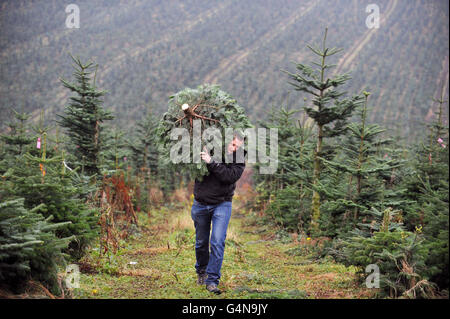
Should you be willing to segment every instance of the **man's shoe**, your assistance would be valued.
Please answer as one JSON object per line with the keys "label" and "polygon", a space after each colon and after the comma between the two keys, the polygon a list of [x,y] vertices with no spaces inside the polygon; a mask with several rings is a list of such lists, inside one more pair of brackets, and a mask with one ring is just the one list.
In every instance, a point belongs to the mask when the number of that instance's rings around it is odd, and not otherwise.
{"label": "man's shoe", "polygon": [[218,295],[222,293],[222,291],[217,288],[217,285],[213,284],[208,284],[210,285],[206,285],[206,289],[209,291]]}
{"label": "man's shoe", "polygon": [[207,276],[206,272],[205,274],[198,274],[197,284],[202,285],[204,285],[207,277]]}

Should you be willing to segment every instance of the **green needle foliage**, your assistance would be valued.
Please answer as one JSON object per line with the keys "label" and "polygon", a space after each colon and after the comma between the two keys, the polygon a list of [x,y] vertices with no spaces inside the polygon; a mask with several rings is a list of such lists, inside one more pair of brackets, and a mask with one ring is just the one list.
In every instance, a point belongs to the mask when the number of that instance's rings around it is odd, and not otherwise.
{"label": "green needle foliage", "polygon": [[148,110],[147,116],[137,123],[136,127],[133,131],[133,139],[128,145],[131,152],[131,160],[133,168],[139,180],[138,186],[139,188],[140,204],[145,206],[152,205],[150,197],[150,192],[159,187],[166,196],[180,185],[180,180],[184,177],[177,175],[176,169],[163,161],[160,155],[162,151],[162,147],[159,141],[158,133],[159,119],[151,110]]}
{"label": "green needle foliage", "polygon": [[45,218],[39,213],[46,206],[42,204],[31,209],[24,208],[24,198],[19,198],[12,200],[8,200],[0,202],[0,281],[2,285],[16,293],[21,292],[25,286],[28,280],[33,279],[45,283],[51,290],[54,294],[60,294],[57,281],[57,262],[63,263],[64,260],[62,252],[73,238],[72,236],[64,238],[59,238],[55,236],[55,231],[71,223],[70,222],[60,223],[51,223],[51,217]]}
{"label": "green needle foliage", "polygon": [[157,129],[159,124],[158,119],[150,110],[146,115],[147,116],[137,123],[134,133],[134,140],[128,145],[132,152],[132,159],[133,166],[136,170],[149,169],[152,174],[158,174],[158,163],[159,159],[158,152],[158,144]]}
{"label": "green needle foliage", "polygon": [[[45,217],[51,217],[54,223],[67,222],[54,233],[61,238],[72,237],[73,239],[65,252],[69,253],[72,257],[77,258],[81,257],[89,243],[98,235],[96,211],[88,208],[83,199],[85,184],[81,181],[76,171],[65,170],[65,166],[62,152],[49,143],[47,135],[49,128],[44,126],[42,116],[38,126],[33,128],[38,135],[32,139],[33,144],[21,144],[22,153],[16,154],[15,144],[8,144],[14,140],[15,133],[11,131],[11,138],[5,138],[6,144],[5,150],[12,150],[3,154],[4,158],[1,162],[5,172],[2,176],[2,182],[0,186],[0,198],[5,199],[23,198],[25,209],[31,209],[42,204],[46,204],[39,211]],[[17,122],[23,124],[24,115],[16,114]],[[39,149],[34,143],[39,137],[41,141]]]}
{"label": "green needle foliage", "polygon": [[393,171],[403,165],[405,161],[387,155],[386,148],[393,140],[380,137],[386,131],[377,124],[367,124],[368,108],[367,104],[370,93],[364,91],[365,100],[364,105],[357,110],[360,121],[350,123],[347,127],[347,133],[339,144],[340,153],[334,160],[321,159],[331,170],[319,185],[318,190],[327,201],[322,204],[323,219],[322,230],[329,236],[335,236],[337,232],[344,233],[352,230],[361,219],[365,218],[373,206],[382,210],[387,207],[400,208],[404,206],[405,200],[399,200],[400,195],[397,189],[388,195],[386,189],[389,184]]}
{"label": "green needle foliage", "polygon": [[[170,97],[168,104],[168,110],[163,116],[158,131],[162,148],[161,157],[164,165],[174,165],[180,171],[184,173],[189,173],[191,177],[200,179],[208,173],[205,163],[201,160],[197,163],[194,162],[194,157],[200,158],[198,154],[193,154],[193,142],[201,142],[199,153],[203,148],[203,141],[191,141],[194,133],[194,121],[199,121],[201,126],[201,133],[212,126],[218,129],[218,133],[215,138],[219,138],[218,134],[221,134],[222,150],[225,148],[225,128],[231,128],[242,134],[244,129],[252,127],[250,122],[243,109],[231,95],[221,90],[218,85],[211,85],[206,84],[198,86],[196,89],[186,88]],[[190,141],[181,141],[181,143],[187,142],[190,148],[190,152],[186,152],[180,163],[173,164],[170,158],[170,153],[173,146],[179,142],[170,138],[171,131],[177,128],[185,128],[189,133]],[[181,110],[184,103],[190,107],[185,111]],[[220,154],[211,154],[220,159]],[[195,115],[190,114],[191,110]]]}
{"label": "green needle foliage", "polygon": [[109,175],[115,172],[120,169],[126,169],[131,154],[128,148],[128,143],[125,137],[125,133],[120,130],[113,128],[105,127],[101,134],[102,140],[102,151],[100,154],[100,163],[99,167],[103,175],[105,174]]}
{"label": "green needle foliage", "polygon": [[112,114],[101,106],[102,102],[101,98],[105,95],[105,91],[100,91],[95,88],[95,76],[92,80],[92,73],[96,67],[92,61],[84,64],[78,58],[71,57],[74,62],[75,71],[73,74],[76,82],[69,82],[63,79],[61,81],[65,87],[77,95],[70,97],[70,103],[66,106],[64,115],[57,115],[62,119],[57,123],[67,130],[66,134],[69,138],[71,143],[68,147],[70,153],[73,157],[74,166],[82,166],[85,174],[90,176],[100,173],[100,154],[102,147],[101,133],[104,121],[113,119]]}
{"label": "green needle foliage", "polygon": [[13,113],[13,120],[7,124],[9,130],[9,134],[1,134],[0,138],[5,144],[5,148],[2,150],[5,152],[12,155],[12,156],[22,154],[25,146],[30,144],[34,141],[27,130],[26,123],[32,115],[25,113],[20,113],[12,109]]}
{"label": "green needle foliage", "polygon": [[429,253],[426,260],[427,268],[427,274],[433,282],[437,283],[440,288],[448,290],[449,282],[449,169],[449,153],[448,149],[449,137],[449,128],[443,122],[443,109],[446,102],[443,98],[444,90],[440,99],[433,99],[439,106],[436,119],[428,127],[428,139],[415,147],[415,157],[412,163],[413,168],[405,178],[403,186],[407,189],[406,195],[413,203],[406,207],[405,223],[409,229],[418,228],[422,230],[425,238],[423,245],[429,248]]}
{"label": "green needle foliage", "polygon": [[292,110],[282,106],[278,108],[272,108],[267,121],[261,122],[260,127],[278,129],[278,164],[277,171],[273,174],[256,174],[261,164],[257,163],[253,165],[255,174],[254,178],[258,195],[259,206],[266,211],[267,215],[272,221],[288,230],[303,232],[307,230],[310,221],[309,206],[306,200],[311,194],[312,170],[312,157],[314,146],[312,136],[313,126],[306,121],[301,121],[296,118],[298,110]]}
{"label": "green needle foliage", "polygon": [[338,261],[348,265],[360,266],[362,284],[365,284],[366,275],[365,270],[368,265],[374,265],[378,267],[380,276],[379,287],[381,296],[414,298],[421,297],[428,298],[434,296],[435,286],[423,277],[426,266],[424,262],[427,254],[427,248],[423,246],[423,236],[419,233],[414,233],[404,230],[400,220],[399,212],[388,208],[383,211],[378,211],[374,207],[371,211],[372,217],[370,223],[359,225],[360,229],[355,229],[347,239],[336,240],[334,248],[329,249],[330,254],[335,256]]}
{"label": "green needle foliage", "polygon": [[[327,48],[325,43],[327,34],[326,28],[323,41],[322,48],[316,48],[308,45],[308,47],[318,58],[319,62],[312,62],[314,66],[310,66],[305,64],[300,63],[296,64],[297,73],[286,72],[291,80],[290,84],[298,91],[303,92],[312,97],[312,105],[305,106],[304,109],[308,115],[313,119],[317,127],[317,138],[314,156],[313,186],[317,187],[319,183],[323,164],[321,160],[324,150],[324,139],[339,136],[345,131],[347,120],[351,117],[353,110],[363,102],[363,97],[360,95],[355,95],[350,98],[343,98],[344,92],[338,90],[337,88],[345,84],[351,77],[347,74],[337,74],[330,77],[326,77],[325,73],[335,65],[326,64],[326,59],[342,51],[341,49],[333,48]],[[320,195],[318,191],[314,189],[312,197],[312,231],[317,232],[319,228],[320,208]]]}

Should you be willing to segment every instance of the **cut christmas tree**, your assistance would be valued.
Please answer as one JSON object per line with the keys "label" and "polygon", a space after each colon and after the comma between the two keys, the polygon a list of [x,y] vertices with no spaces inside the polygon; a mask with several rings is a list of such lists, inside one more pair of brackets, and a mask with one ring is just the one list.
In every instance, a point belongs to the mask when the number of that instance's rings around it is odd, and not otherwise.
{"label": "cut christmas tree", "polygon": [[189,173],[191,177],[200,179],[208,173],[205,162],[201,161],[199,153],[206,147],[209,151],[221,149],[221,152],[210,153],[217,160],[222,161],[222,155],[226,145],[230,142],[233,137],[234,133],[244,136],[244,130],[252,126],[243,109],[231,95],[221,90],[218,85],[203,84],[194,89],[186,88],[170,97],[168,104],[168,110],[163,116],[158,129],[160,140],[160,153],[163,160],[171,165],[176,165],[180,172]]}

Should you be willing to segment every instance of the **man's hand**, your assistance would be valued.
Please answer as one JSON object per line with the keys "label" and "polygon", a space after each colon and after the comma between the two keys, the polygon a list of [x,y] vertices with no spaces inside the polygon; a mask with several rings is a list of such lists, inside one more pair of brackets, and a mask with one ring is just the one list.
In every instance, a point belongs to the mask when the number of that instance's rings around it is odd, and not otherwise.
{"label": "man's hand", "polygon": [[204,161],[209,164],[211,161],[211,157],[208,152],[208,151],[205,146],[203,149],[205,151],[201,152],[200,151],[201,159]]}

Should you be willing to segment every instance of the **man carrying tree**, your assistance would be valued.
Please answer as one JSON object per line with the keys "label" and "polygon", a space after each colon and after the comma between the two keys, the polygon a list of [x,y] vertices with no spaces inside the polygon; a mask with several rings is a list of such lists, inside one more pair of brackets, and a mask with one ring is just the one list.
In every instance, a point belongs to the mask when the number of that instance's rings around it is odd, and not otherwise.
{"label": "man carrying tree", "polygon": [[[196,252],[196,262],[195,266],[198,277],[197,283],[202,285],[205,284],[208,291],[219,295],[222,292],[217,288],[221,274],[221,268],[224,255],[225,241],[228,224],[231,216],[232,204],[232,199],[236,185],[237,180],[241,177],[245,167],[245,160],[237,160],[237,151],[244,143],[244,139],[241,135],[235,134],[232,141],[228,145],[225,154],[222,158],[222,162],[217,162],[211,157],[206,148],[200,154],[202,160],[206,163],[209,175],[205,176],[201,182],[196,179],[194,189],[194,202],[191,211],[191,215],[194,222],[196,233],[195,254]],[[211,238],[210,236],[211,224],[212,226]]]}

